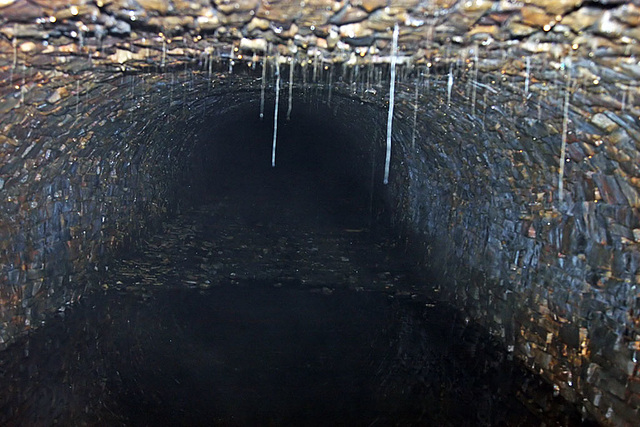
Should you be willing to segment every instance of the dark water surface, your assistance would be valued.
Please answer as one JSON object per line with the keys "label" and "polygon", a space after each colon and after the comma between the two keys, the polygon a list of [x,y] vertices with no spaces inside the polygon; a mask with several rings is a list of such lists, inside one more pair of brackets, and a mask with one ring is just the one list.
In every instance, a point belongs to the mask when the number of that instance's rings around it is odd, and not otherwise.
{"label": "dark water surface", "polygon": [[[321,425],[544,425],[578,425],[576,414],[559,412],[535,415],[521,402],[538,398],[550,400],[533,380],[511,364],[478,329],[461,325],[455,311],[447,307],[373,291],[336,290],[330,294],[289,287],[275,288],[264,282],[245,282],[208,289],[164,289],[142,299],[131,292],[109,292],[90,296],[23,342],[3,353],[3,425],[76,425],[188,426]],[[525,382],[532,381],[532,396],[522,394]]]}
{"label": "dark water surface", "polygon": [[163,232],[140,244],[140,249],[113,263],[100,284],[101,289],[62,311],[41,328],[0,354],[0,426],[98,425],[165,426],[372,426],[579,425],[577,414],[552,396],[552,390],[519,368],[480,328],[465,323],[464,316],[445,304],[427,299],[424,289],[438,286],[414,274],[413,268],[391,240],[371,230],[369,195],[345,167],[339,174],[325,174],[320,161],[315,169],[300,161],[298,169],[253,168],[246,164],[228,162],[218,166],[222,174],[198,206],[165,223]]}

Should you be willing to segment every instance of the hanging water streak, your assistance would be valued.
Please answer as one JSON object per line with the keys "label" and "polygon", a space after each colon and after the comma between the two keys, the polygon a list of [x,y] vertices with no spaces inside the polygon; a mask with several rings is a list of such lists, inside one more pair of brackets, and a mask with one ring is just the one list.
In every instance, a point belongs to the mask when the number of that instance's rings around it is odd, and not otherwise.
{"label": "hanging water streak", "polygon": [[268,54],[269,53],[265,52],[262,63],[262,67],[261,88],[260,113],[259,115],[260,119],[263,119],[264,115],[264,100],[265,96],[266,76],[266,70],[267,64]]}
{"label": "hanging water streak", "polygon": [[17,41],[15,37],[12,40],[13,53],[13,57],[12,66],[10,72],[9,83],[11,86],[13,79],[13,75],[17,65]]}
{"label": "hanging water streak", "polygon": [[447,106],[450,106],[451,102],[451,96],[453,84],[453,66],[451,63],[448,76],[447,91]]}
{"label": "hanging water streak", "polygon": [[371,228],[373,221],[373,209],[374,201],[375,179],[375,156],[376,158],[375,146],[371,152],[371,167],[370,180],[369,203],[369,227]]}
{"label": "hanging water streak", "polygon": [[417,121],[418,110],[419,92],[419,75],[416,79],[415,87],[414,102],[414,112],[413,121],[412,144],[412,150],[415,150],[416,131]]}
{"label": "hanging water streak", "polygon": [[275,59],[276,69],[276,77],[275,98],[274,121],[273,141],[272,148],[272,167],[275,167],[276,155],[277,128],[278,124],[278,112],[279,100],[280,78],[280,74],[279,59],[277,54]]}
{"label": "hanging water streak", "polygon": [[164,37],[162,37],[163,48],[161,62],[161,66],[164,70],[166,58],[166,41]]}
{"label": "hanging water streak", "polygon": [[22,68],[22,79],[20,87],[20,101],[24,106],[24,97],[26,89],[26,73],[27,67],[25,63],[23,61]]}
{"label": "hanging water streak", "polygon": [[317,83],[318,62],[318,53],[317,50],[314,54],[313,67],[313,83]]}
{"label": "hanging water streak", "polygon": [[333,69],[332,65],[329,65],[329,69],[328,86],[328,98],[327,105],[330,106],[331,106],[332,89],[332,83],[333,85],[332,79],[333,81]]}
{"label": "hanging water streak", "polygon": [[170,94],[169,100],[170,98],[169,105],[170,107],[173,102],[173,94],[174,78],[174,74],[172,71],[171,76]]}
{"label": "hanging water streak", "polygon": [[76,81],[76,97],[75,114],[76,118],[78,116],[80,100],[80,81],[78,78]]}
{"label": "hanging water streak", "polygon": [[391,57],[390,81],[389,104],[387,127],[386,152],[383,184],[388,185],[391,153],[391,143],[392,127],[394,104],[395,90],[396,58],[399,29],[397,22],[394,27]]}
{"label": "hanging water streak", "polygon": [[525,94],[525,98],[527,98],[528,97],[530,80],[530,76],[531,58],[527,56],[526,61],[526,69],[525,88],[524,87]]}
{"label": "hanging water streak", "polygon": [[428,94],[430,91],[430,75],[431,63],[430,61],[427,65],[426,78],[426,93]]}
{"label": "hanging water streak", "polygon": [[293,85],[293,81],[295,62],[295,57],[293,56],[292,55],[290,63],[289,76],[288,99],[287,120],[291,120],[290,119],[292,108],[292,97]]}
{"label": "hanging water streak", "polygon": [[472,92],[472,115],[475,116],[476,101],[477,97],[478,75],[478,61],[479,63],[478,54],[478,46],[477,43],[474,47],[474,72]]}
{"label": "hanging water streak", "polygon": [[571,62],[570,58],[565,58],[565,66],[567,73],[567,80],[565,94],[563,113],[562,135],[558,181],[558,194],[559,206],[563,201],[563,183],[565,164],[567,135],[568,129],[568,113],[570,96],[571,74]]}

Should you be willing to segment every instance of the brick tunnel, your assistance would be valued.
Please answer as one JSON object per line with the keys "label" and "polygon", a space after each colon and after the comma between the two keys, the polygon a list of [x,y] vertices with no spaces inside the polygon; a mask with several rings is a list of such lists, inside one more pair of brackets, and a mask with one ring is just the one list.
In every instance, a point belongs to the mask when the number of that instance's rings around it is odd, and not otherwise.
{"label": "brick tunnel", "polygon": [[415,0],[291,1],[241,0],[0,0],[0,317],[2,425],[394,425],[640,425],[640,347],[640,109],[638,105],[640,6],[637,1],[601,0]]}

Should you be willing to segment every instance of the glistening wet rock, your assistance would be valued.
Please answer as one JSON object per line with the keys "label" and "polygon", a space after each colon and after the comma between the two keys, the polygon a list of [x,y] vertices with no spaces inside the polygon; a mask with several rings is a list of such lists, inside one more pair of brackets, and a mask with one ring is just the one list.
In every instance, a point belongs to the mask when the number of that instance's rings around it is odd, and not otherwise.
{"label": "glistening wet rock", "polygon": [[[0,420],[7,425],[33,423],[149,425],[158,423],[171,425],[230,424],[326,425],[348,421],[351,426],[378,423],[473,425],[560,423],[579,426],[582,417],[548,385],[513,363],[511,356],[454,308],[427,298],[416,281],[411,267],[386,240],[379,241],[365,230],[344,232],[339,223],[332,226],[269,224],[266,215],[295,215],[299,206],[287,206],[278,198],[261,210],[263,221],[242,227],[247,215],[238,201],[253,195],[241,194],[214,201],[176,217],[159,233],[104,275],[101,290],[84,296],[79,302],[61,312],[52,321],[0,354],[1,387],[11,392],[0,394]],[[308,244],[312,251],[280,268],[279,259],[292,257]],[[276,238],[275,252],[265,251],[264,236]]]}
{"label": "glistening wet rock", "polygon": [[[251,110],[256,116],[264,82],[268,117],[273,112],[277,60],[284,90],[292,63],[293,122],[299,105],[327,106],[331,114],[303,116],[358,136],[362,154],[352,167],[359,170],[363,189],[379,182],[386,125],[393,28],[398,23],[397,75],[389,185],[378,191],[381,202],[375,216],[389,220],[416,251],[419,262],[434,269],[449,284],[441,294],[463,307],[507,346],[512,345],[524,364],[556,385],[561,393],[606,423],[635,422],[638,410],[637,378],[638,316],[638,239],[629,230],[639,230],[638,110],[638,7],[633,2],[529,0],[523,4],[505,1],[305,2],[194,2],[146,1],[34,2],[6,0],[0,3],[0,134],[1,240],[0,312],[2,346],[46,320],[47,315],[77,300],[109,265],[111,256],[157,229],[161,220],[183,209],[199,187],[198,176],[209,169],[202,159],[207,146],[199,143],[200,131]],[[607,388],[589,380],[588,366],[598,354],[613,362],[600,364],[607,375]],[[567,326],[580,331],[580,348],[569,346],[558,332]],[[603,327],[619,339],[613,341],[592,339]],[[620,358],[635,368],[621,370]]]}

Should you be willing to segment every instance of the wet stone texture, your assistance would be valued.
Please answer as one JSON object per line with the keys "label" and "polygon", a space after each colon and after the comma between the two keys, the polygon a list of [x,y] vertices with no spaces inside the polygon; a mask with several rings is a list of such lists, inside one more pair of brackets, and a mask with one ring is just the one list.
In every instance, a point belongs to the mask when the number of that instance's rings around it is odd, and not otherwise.
{"label": "wet stone texture", "polygon": [[[511,361],[511,355],[477,326],[468,325],[455,307],[433,301],[420,292],[423,285],[392,240],[383,239],[363,227],[368,222],[366,204],[349,202],[338,219],[321,211],[332,204],[327,198],[318,203],[299,202],[310,194],[307,183],[262,179],[262,186],[252,181],[248,195],[235,177],[234,184],[194,210],[178,215],[122,261],[111,264],[110,274],[102,276],[101,290],[87,295],[39,329],[0,354],[0,420],[3,425],[118,425],[141,426],[168,425],[198,426],[309,425],[521,425],[582,425],[582,415],[545,383]],[[242,202],[264,198],[268,201],[257,218]]]}
{"label": "wet stone texture", "polygon": [[[275,87],[280,86],[280,121],[286,120],[288,92],[293,96],[292,120],[296,121],[296,105],[308,105],[305,120],[315,120],[348,134],[359,152],[353,165],[366,189],[371,174],[377,196],[376,214],[392,224],[427,272],[438,277],[434,296],[452,302],[493,335],[526,366],[553,384],[561,395],[604,424],[637,424],[640,399],[638,357],[640,350],[640,241],[638,63],[640,7],[635,1],[528,0],[524,2],[479,0],[291,2],[225,1],[44,1],[0,0],[0,345],[5,348],[14,338],[46,321],[48,314],[64,308],[100,282],[115,253],[157,230],[161,220],[183,210],[203,189],[199,176],[207,171],[206,158],[216,154],[204,141],[236,117],[260,114],[263,94],[265,119],[274,115]],[[381,187],[391,62],[397,63],[390,185]],[[226,274],[261,276],[259,271],[235,271],[224,262],[225,248],[217,240],[207,268]],[[397,62],[391,58],[394,25],[398,24]],[[287,256],[307,255],[314,243],[308,243]],[[282,282],[305,279],[283,271]],[[328,113],[314,116],[313,106]],[[259,253],[246,254],[259,261]]]}

